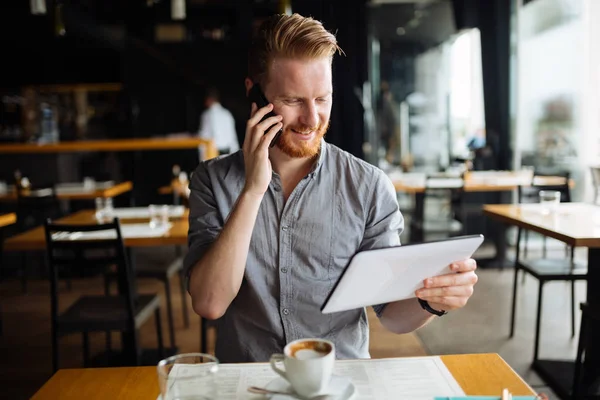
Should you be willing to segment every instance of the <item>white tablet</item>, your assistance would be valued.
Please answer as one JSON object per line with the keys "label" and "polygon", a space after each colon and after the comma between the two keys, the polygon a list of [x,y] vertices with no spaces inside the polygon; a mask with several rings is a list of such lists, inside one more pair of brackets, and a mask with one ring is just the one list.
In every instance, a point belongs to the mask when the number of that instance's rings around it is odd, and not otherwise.
{"label": "white tablet", "polygon": [[435,276],[450,273],[449,265],[453,262],[471,258],[484,239],[483,235],[470,235],[457,237],[430,242],[404,245],[360,252],[353,256],[349,264],[329,295],[321,309],[322,313],[331,313],[396,301],[409,298],[415,297],[415,291],[423,286],[424,279]]}

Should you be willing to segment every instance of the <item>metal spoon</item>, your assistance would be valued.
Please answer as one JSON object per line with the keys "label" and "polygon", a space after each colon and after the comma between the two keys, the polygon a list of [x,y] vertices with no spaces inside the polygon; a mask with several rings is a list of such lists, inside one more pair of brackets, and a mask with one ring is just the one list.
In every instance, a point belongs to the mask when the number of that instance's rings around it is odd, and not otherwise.
{"label": "metal spoon", "polygon": [[254,386],[247,387],[249,392],[257,394],[279,394],[291,396],[299,398],[305,400],[333,400],[334,396],[326,394],[313,397],[309,398],[305,398],[301,397],[294,393],[279,391],[270,390]]}

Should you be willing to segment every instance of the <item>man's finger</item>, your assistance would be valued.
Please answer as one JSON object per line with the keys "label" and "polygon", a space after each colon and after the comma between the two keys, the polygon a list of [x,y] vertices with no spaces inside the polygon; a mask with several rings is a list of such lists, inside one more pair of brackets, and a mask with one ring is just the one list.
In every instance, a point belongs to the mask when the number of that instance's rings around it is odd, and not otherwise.
{"label": "man's finger", "polygon": [[476,260],[472,259],[468,259],[466,260],[458,261],[451,264],[449,269],[453,272],[465,272],[472,271],[476,270],[477,266]]}
{"label": "man's finger", "polygon": [[269,103],[269,104],[256,110],[256,111],[248,121],[247,123],[247,127],[253,127],[258,124],[263,117],[271,111],[273,110],[273,104]]}
{"label": "man's finger", "polygon": [[435,288],[423,288],[416,291],[417,297],[424,299],[428,298],[437,297],[460,296],[465,296],[470,297],[473,293],[473,286],[469,285],[463,286],[450,286]]}
{"label": "man's finger", "polygon": [[443,275],[438,276],[426,279],[423,283],[426,288],[444,287],[451,286],[473,285],[478,282],[478,278],[474,271],[469,272],[455,273]]}

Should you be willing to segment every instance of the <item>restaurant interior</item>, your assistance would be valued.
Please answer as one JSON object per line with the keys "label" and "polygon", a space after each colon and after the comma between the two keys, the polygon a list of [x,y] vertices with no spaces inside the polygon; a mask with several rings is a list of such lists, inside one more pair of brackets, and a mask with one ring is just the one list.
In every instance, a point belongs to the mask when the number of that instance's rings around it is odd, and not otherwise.
{"label": "restaurant interior", "polygon": [[[200,133],[207,92],[216,87],[220,104],[234,117],[237,139],[242,146],[250,108],[244,84],[249,46],[256,28],[270,15],[296,13],[317,19],[335,36],[344,53],[333,58],[333,106],[325,141],[382,170],[394,186],[405,226],[399,238],[403,246],[482,234],[485,240],[475,253],[478,280],[468,304],[410,333],[397,334],[387,331],[368,306],[370,360],[364,362],[368,383],[354,381],[358,395],[335,399],[434,399],[430,392],[409,392],[398,376],[417,373],[408,363],[431,362],[448,370],[445,398],[463,395],[504,399],[504,388],[517,398],[600,399],[600,117],[600,0],[17,0],[0,2],[0,41],[3,54],[0,90],[0,383],[7,399],[136,398],[180,398],[165,392],[157,364],[168,356],[190,353],[214,354],[219,324],[194,313],[182,263],[188,248],[190,181],[198,164],[229,152]],[[262,386],[275,376],[267,363],[243,367],[221,364],[219,373],[246,377],[228,395],[189,398],[261,399],[246,392],[246,382]],[[97,226],[117,232],[116,241]],[[340,363],[340,375],[352,364]],[[87,306],[97,314],[86,319]],[[386,379],[399,379],[394,389]]]}

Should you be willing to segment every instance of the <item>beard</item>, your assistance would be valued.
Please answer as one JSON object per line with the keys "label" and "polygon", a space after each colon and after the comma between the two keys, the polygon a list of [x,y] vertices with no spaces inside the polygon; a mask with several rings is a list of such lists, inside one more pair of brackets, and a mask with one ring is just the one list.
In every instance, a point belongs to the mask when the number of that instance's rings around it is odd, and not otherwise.
{"label": "beard", "polygon": [[[285,128],[277,142],[276,146],[285,154],[292,158],[304,158],[313,157],[317,155],[320,149],[321,140],[325,135],[329,127],[329,121],[326,122],[315,127],[310,127],[303,125],[294,125]],[[309,141],[302,141],[294,140],[294,135],[297,135],[292,130],[299,132],[316,132],[315,137]]]}

